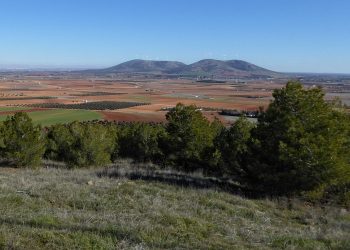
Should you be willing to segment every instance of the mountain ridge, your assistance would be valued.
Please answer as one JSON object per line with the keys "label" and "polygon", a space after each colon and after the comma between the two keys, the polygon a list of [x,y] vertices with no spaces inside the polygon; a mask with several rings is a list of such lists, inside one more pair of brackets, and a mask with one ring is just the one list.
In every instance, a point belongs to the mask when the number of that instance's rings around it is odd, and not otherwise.
{"label": "mountain ridge", "polygon": [[107,68],[102,70],[109,71],[119,73],[162,73],[165,71],[175,70],[176,69],[184,66],[187,65],[181,62],[173,61],[167,61],[147,60],[135,59]]}
{"label": "mountain ridge", "polygon": [[205,59],[190,64],[186,64],[181,62],[175,61],[144,60],[140,59],[134,59],[108,68],[93,70],[86,70],[85,72],[100,74],[153,74],[176,75],[198,77],[198,76],[209,77],[273,77],[281,75],[283,74],[281,73],[270,70],[242,60],[227,60]]}

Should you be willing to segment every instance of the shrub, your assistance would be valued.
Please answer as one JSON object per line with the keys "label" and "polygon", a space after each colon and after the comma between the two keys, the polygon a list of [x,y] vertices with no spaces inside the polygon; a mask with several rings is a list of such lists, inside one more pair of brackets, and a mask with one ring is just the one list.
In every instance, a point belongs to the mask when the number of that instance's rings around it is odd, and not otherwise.
{"label": "shrub", "polygon": [[253,186],[271,194],[281,194],[290,195],[305,191],[317,190],[321,187],[345,183],[350,180],[350,147],[349,116],[333,105],[325,101],[323,91],[319,88],[304,89],[300,82],[289,82],[285,87],[273,92],[274,99],[269,106],[267,110],[259,116],[257,127],[252,130],[253,140],[251,144],[251,156],[248,168],[251,172],[250,181]]}
{"label": "shrub", "polygon": [[177,106],[166,114],[166,118],[168,122],[166,126],[167,136],[166,143],[163,144],[167,157],[167,161],[169,164],[178,166],[181,170],[190,171],[198,169],[203,169],[203,164],[207,158],[207,154],[213,146],[213,140],[218,132],[219,130],[217,125],[219,121],[215,121],[212,125],[208,120],[194,105],[186,106],[182,104],[177,104]]}
{"label": "shrub", "polygon": [[240,180],[243,181],[246,161],[247,161],[247,155],[249,151],[249,143],[251,139],[251,131],[254,126],[247,118],[241,117],[229,128],[222,129],[220,133],[214,140],[215,148],[218,150],[219,156],[218,168],[221,174],[227,175]]}
{"label": "shrub", "polygon": [[112,154],[115,152],[116,144],[116,132],[109,127],[98,124],[96,124],[74,122],[68,125],[57,125],[50,127],[47,136],[47,149],[45,154],[47,158],[54,160],[63,160],[71,167],[80,167],[104,165],[110,163],[112,158]]}
{"label": "shrub", "polygon": [[163,125],[152,125],[144,123],[132,123],[124,126],[120,129],[119,138],[120,147],[119,156],[131,158],[139,162],[152,161],[159,161],[162,157],[162,152],[159,146],[160,137],[164,137],[165,130]]}
{"label": "shrub", "polygon": [[20,112],[13,116],[6,119],[1,127],[1,155],[7,159],[13,162],[15,165],[25,167],[23,166],[37,167],[40,163],[45,150],[45,145],[42,131],[40,126],[34,126],[30,117],[26,113]]}

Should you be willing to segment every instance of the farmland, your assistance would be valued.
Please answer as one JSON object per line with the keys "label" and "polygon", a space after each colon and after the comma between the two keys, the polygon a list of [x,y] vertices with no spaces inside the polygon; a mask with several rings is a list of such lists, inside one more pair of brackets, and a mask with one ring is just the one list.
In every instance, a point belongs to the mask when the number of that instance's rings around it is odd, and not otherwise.
{"label": "farmland", "polygon": [[[117,79],[66,75],[54,77],[27,75],[20,77],[5,73],[0,80],[0,107],[13,106],[20,110],[37,108],[72,109],[95,110],[100,115],[92,117],[110,120],[123,121],[149,121],[161,122],[165,121],[166,110],[173,107],[179,102],[186,104],[194,104],[200,107],[204,107],[203,112],[211,121],[215,116],[225,123],[229,124],[236,119],[219,115],[218,110],[228,110],[251,111],[257,110],[261,106],[266,107],[272,98],[272,89],[281,88],[288,79],[258,80],[260,79],[198,82],[193,79],[162,79],[122,77]],[[305,84],[310,87],[314,85],[322,85],[327,93],[326,98],[331,99],[338,96],[346,105],[350,103],[349,87],[348,83],[343,81],[339,83],[329,84],[323,84],[312,78],[305,80]],[[61,117],[63,122],[72,120],[70,118],[65,119]],[[46,111],[40,115],[48,115],[50,111]],[[68,114],[75,113],[64,111]]]}
{"label": "farmland", "polygon": [[47,126],[60,123],[67,123],[75,121],[81,121],[96,120],[102,119],[102,115],[98,112],[86,110],[71,110],[61,109],[39,110],[33,110],[28,108],[26,109],[21,107],[17,107],[13,109],[8,108],[6,114],[0,111],[0,121],[4,121],[7,117],[15,112],[20,110],[28,113],[28,114],[35,124],[40,124],[44,126]]}
{"label": "farmland", "polygon": [[[95,249],[238,249],[349,249],[349,210],[339,206],[340,198],[329,204],[322,204],[296,196],[290,199],[281,197],[255,196],[231,176],[222,178],[219,173],[231,165],[209,165],[211,172],[206,172],[200,168],[189,172],[181,166],[165,161],[170,157],[181,165],[182,159],[169,155],[177,150],[165,151],[174,144],[180,152],[184,147],[176,146],[177,138],[186,138],[179,133],[171,134],[161,125],[152,126],[147,124],[123,124],[115,129],[95,123],[82,123],[65,126],[51,127],[44,130],[51,143],[44,143],[48,158],[40,158],[38,169],[9,168],[9,162],[4,161],[0,171],[0,221],[0,249],[63,249],[72,248]],[[75,121],[100,120],[154,122],[164,122],[166,113],[179,102],[197,105],[205,116],[211,120],[216,117],[228,125],[238,118],[230,115],[243,111],[247,114],[252,114],[261,106],[267,106],[272,98],[272,90],[283,87],[285,80],[217,83],[178,79],[136,79],[132,80],[90,79],[51,79],[31,77],[21,79],[2,79],[0,92],[9,99],[0,100],[0,121],[19,111],[26,112],[35,124],[46,126]],[[194,150],[198,150],[206,141],[197,139],[211,136],[214,126],[205,125],[206,131],[197,126],[196,132],[201,132],[195,139]],[[339,97],[345,102],[350,98],[344,88],[329,89],[326,85],[326,98]],[[32,145],[32,140],[24,141],[22,136],[18,136],[21,153]],[[207,155],[205,146],[198,154],[203,157],[197,166],[206,166]],[[134,163],[139,155],[158,161],[153,163]],[[103,156],[107,156],[106,162],[96,164],[93,160],[104,160]],[[14,141],[11,136],[6,145],[11,145]],[[184,158],[184,162],[191,162],[192,158]],[[258,122],[252,116],[249,121]],[[313,87],[312,82],[305,87]],[[164,152],[165,158],[159,152]]]}
{"label": "farmland", "polygon": [[146,103],[126,102],[101,101],[99,102],[89,102],[74,104],[49,103],[44,103],[28,105],[30,107],[57,109],[72,109],[91,110],[113,110],[127,108],[138,106],[147,105]]}
{"label": "farmland", "polygon": [[29,107],[11,106],[13,107],[6,106],[4,107],[0,107],[0,112],[4,113],[5,112],[11,112],[22,111],[30,109]]}

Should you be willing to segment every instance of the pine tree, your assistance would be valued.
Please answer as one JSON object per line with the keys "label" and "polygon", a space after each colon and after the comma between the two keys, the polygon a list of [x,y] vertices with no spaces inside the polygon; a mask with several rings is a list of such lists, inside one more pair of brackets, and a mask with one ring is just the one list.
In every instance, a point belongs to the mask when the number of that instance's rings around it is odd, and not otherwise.
{"label": "pine tree", "polygon": [[342,183],[350,180],[349,116],[324,99],[324,92],[319,88],[313,88],[305,89],[300,82],[289,82],[285,87],[273,92],[274,99],[266,111],[261,114],[256,128],[252,131],[255,141],[252,145],[252,149],[250,169],[252,173],[252,184],[269,193],[282,194],[293,194],[302,191],[314,190],[337,183]]}
{"label": "pine tree", "polygon": [[1,151],[2,156],[11,161],[16,165],[22,167],[35,167],[40,165],[42,157],[44,153],[45,149],[45,144],[43,134],[40,126],[34,126],[30,117],[26,113],[20,112],[13,116],[9,117],[5,120],[1,129],[2,140]]}

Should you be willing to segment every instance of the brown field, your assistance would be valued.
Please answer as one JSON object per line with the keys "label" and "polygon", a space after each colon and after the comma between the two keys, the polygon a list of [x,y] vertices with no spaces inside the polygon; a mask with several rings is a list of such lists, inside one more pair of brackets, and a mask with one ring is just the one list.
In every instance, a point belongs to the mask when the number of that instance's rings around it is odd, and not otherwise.
{"label": "brown field", "polygon": [[[133,121],[160,122],[164,121],[166,112],[161,109],[173,107],[180,102],[186,104],[194,104],[200,107],[219,109],[256,110],[261,106],[267,106],[272,97],[271,96],[273,89],[280,88],[284,85],[284,81],[279,80],[271,81],[251,81],[235,83],[234,81],[223,84],[217,84],[199,83],[189,80],[178,79],[164,80],[142,80],[138,81],[124,80],[96,79],[92,80],[88,79],[43,79],[32,77],[26,77],[23,79],[9,79],[3,78],[0,82],[0,106],[36,104],[39,103],[61,103],[68,104],[85,102],[104,101],[126,101],[150,103],[151,105],[140,106],[112,111],[101,111],[105,119],[109,120],[126,121]],[[345,102],[350,101],[350,93],[329,93],[329,97],[340,96]],[[220,117],[216,111],[206,111],[205,114],[208,118]],[[0,114],[11,113],[5,111]],[[35,110],[24,110],[30,112]]]}

